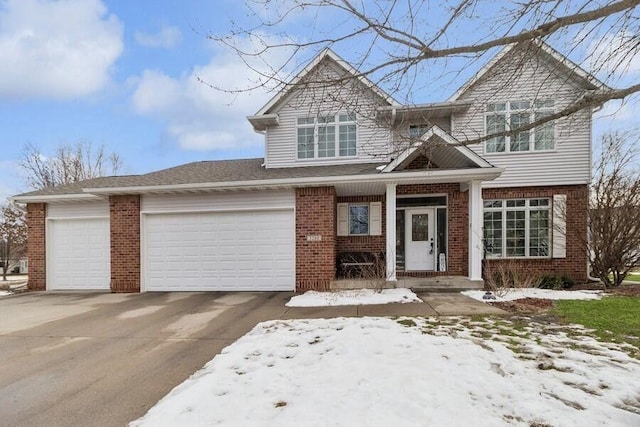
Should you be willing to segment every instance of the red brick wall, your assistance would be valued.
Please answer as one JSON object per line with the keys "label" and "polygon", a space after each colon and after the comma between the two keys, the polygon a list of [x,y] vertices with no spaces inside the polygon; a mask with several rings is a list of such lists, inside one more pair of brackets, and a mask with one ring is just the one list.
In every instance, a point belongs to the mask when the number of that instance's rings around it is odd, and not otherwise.
{"label": "red brick wall", "polygon": [[379,196],[360,196],[338,197],[337,203],[359,203],[382,202],[382,214],[381,218],[382,224],[382,233],[378,236],[337,236],[336,245],[336,249],[337,253],[351,251],[360,251],[376,253],[386,253],[386,210],[385,195]]}
{"label": "red brick wall", "polygon": [[398,276],[410,276],[414,277],[444,275],[457,275],[468,276],[468,192],[460,192],[460,185],[457,183],[443,183],[441,184],[423,184],[401,185],[397,186],[397,195],[427,195],[446,194],[448,202],[447,210],[448,220],[448,257],[447,264],[448,268],[447,272],[399,272]]}
{"label": "red brick wall", "polygon": [[485,261],[487,269],[494,268],[501,263],[509,263],[530,272],[535,275],[545,274],[568,275],[578,282],[584,282],[587,278],[587,255],[580,242],[586,238],[587,229],[588,185],[576,185],[572,186],[540,187],[531,187],[496,189],[483,189],[483,199],[533,198],[540,197],[552,198],[554,194],[567,194],[566,219],[567,226],[566,243],[566,258],[526,259],[515,259],[505,260],[489,259]]}
{"label": "red brick wall", "polygon": [[42,203],[29,203],[27,206],[27,215],[28,237],[27,247],[29,267],[29,271],[28,290],[46,290],[46,204]]}
{"label": "red brick wall", "polygon": [[109,200],[110,208],[111,263],[111,292],[140,292],[140,195],[128,195],[126,196],[110,196]]}
{"label": "red brick wall", "polygon": [[[296,291],[302,291],[311,289],[320,290],[328,290],[331,281],[335,278],[336,237],[336,195],[334,187],[311,187],[296,189]],[[317,236],[321,236],[322,241],[308,241],[306,236]]]}

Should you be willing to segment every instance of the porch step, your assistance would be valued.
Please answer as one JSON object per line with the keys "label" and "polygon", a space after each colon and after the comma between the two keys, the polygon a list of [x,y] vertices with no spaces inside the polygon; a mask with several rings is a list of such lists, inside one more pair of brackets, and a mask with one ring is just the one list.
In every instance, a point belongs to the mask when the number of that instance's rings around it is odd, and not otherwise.
{"label": "porch step", "polygon": [[421,278],[407,277],[399,277],[396,282],[387,282],[381,279],[341,279],[333,280],[330,285],[330,290],[367,289],[409,288],[415,292],[459,292],[465,290],[482,290],[484,286],[483,281],[473,281],[463,276],[438,276],[436,277]]}

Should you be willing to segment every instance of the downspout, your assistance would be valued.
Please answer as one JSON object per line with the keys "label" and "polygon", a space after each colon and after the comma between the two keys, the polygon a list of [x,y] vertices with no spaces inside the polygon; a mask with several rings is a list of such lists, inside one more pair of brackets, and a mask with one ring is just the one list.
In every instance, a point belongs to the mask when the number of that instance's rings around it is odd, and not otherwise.
{"label": "downspout", "polygon": [[[587,280],[597,282],[601,283],[601,282],[600,278],[597,278],[590,275],[590,263],[588,258],[586,267],[587,271]],[[603,109],[603,105],[602,104],[592,109],[592,114],[597,112]],[[587,234],[589,237],[589,227],[587,223]],[[591,154],[590,156],[590,165],[591,163]],[[589,131],[592,132],[592,130]],[[588,247],[587,250],[589,250]]]}

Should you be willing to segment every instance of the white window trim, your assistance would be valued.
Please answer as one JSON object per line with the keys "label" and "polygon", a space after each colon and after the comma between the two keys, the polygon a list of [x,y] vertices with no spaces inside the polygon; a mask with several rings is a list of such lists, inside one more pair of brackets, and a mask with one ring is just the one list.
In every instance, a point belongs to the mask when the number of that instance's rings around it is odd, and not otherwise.
{"label": "white window trim", "polygon": [[[314,116],[297,116],[295,119],[295,135],[296,161],[301,162],[314,162],[327,160],[346,159],[353,159],[358,157],[358,146],[359,134],[358,117],[355,112],[349,112],[341,111],[334,114],[321,114]],[[319,130],[320,124],[317,117],[330,117],[334,117],[335,134],[334,149],[334,156],[319,157]],[[339,131],[341,125],[356,125],[356,153],[353,155],[340,156],[340,135]],[[298,129],[303,128],[309,128],[313,126],[313,135],[314,157],[298,158],[299,153],[298,134]],[[339,115],[345,115],[353,114],[356,120],[339,122]],[[298,119],[314,119],[313,125],[307,124],[298,124]]]}
{"label": "white window trim", "polygon": [[[502,232],[501,239],[502,251],[502,255],[497,255],[486,253],[486,259],[548,259],[552,258],[553,254],[552,233],[553,227],[552,202],[550,197],[529,197],[531,198],[485,199],[484,202],[495,201],[502,201],[502,207],[483,207],[483,229],[484,227],[484,212],[501,212]],[[506,225],[507,217],[506,213],[509,211],[525,211],[525,256],[506,256],[507,247],[506,244],[507,240]],[[548,254],[544,256],[529,256],[530,246],[530,210],[548,210]],[[525,206],[517,207],[507,207],[507,200],[525,200]],[[543,199],[549,200],[547,206],[530,206],[530,200],[538,200]]]}
{"label": "white window trim", "polygon": [[[529,109],[521,109],[511,110],[511,102],[521,102],[524,100],[510,100],[508,101],[498,101],[485,104],[485,110],[483,118],[484,135],[488,135],[487,122],[487,117],[499,114],[504,114],[505,118],[506,130],[509,130],[511,120],[510,119],[512,113],[529,111],[530,123],[534,121],[536,112],[547,112],[551,114],[555,113],[555,99],[554,102],[554,107],[535,108],[535,101],[531,102]],[[505,151],[488,151],[487,146],[488,140],[484,141],[483,145],[484,155],[491,155],[519,154],[542,153],[551,153],[557,151],[557,132],[554,120],[550,122],[553,124],[553,148],[540,150],[535,150],[535,133],[536,127],[525,132],[529,132],[529,150],[523,151],[511,151],[511,136],[505,136]],[[498,112],[490,112],[486,111],[487,105],[505,104],[505,110]],[[537,100],[545,102],[549,100]]]}
{"label": "white window trim", "polygon": [[[377,236],[382,235],[382,202],[353,202],[351,203],[337,203],[337,217],[336,221],[337,225],[337,236]],[[368,234],[350,234],[350,206],[368,206]]]}

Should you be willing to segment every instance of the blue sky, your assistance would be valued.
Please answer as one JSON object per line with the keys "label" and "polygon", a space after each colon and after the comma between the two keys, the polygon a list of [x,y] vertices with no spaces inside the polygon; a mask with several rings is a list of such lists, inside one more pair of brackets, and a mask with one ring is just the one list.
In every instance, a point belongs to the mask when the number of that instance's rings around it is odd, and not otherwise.
{"label": "blue sky", "polygon": [[[195,0],[178,2],[169,0],[0,0],[0,147],[0,199],[29,189],[22,182],[17,164],[27,143],[35,144],[46,155],[63,143],[90,142],[120,154],[124,161],[124,173],[143,173],[191,161],[263,156],[263,138],[253,132],[245,117],[256,112],[271,96],[263,90],[235,96],[217,91],[197,81],[197,76],[225,88],[246,87],[253,76],[236,57],[207,38],[207,33],[226,34],[233,22],[241,26],[249,22],[251,14],[239,0]],[[299,37],[314,38],[333,16],[321,11],[295,17],[266,36],[277,38],[287,32]],[[420,102],[443,101],[465,81],[460,80],[414,101]],[[357,61],[346,45],[336,51],[349,61]],[[631,120],[634,112],[624,109],[617,112],[621,120]],[[608,118],[596,123],[596,134],[611,124]],[[273,11],[260,11],[269,16]]]}

